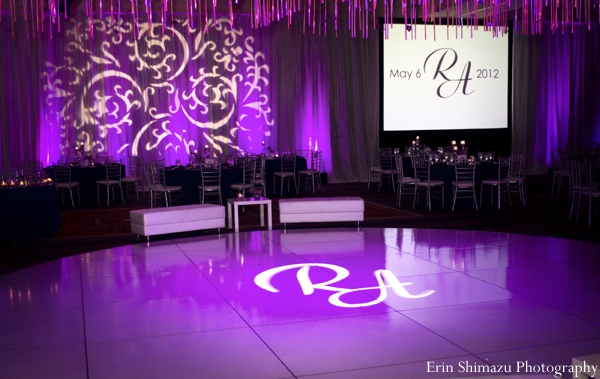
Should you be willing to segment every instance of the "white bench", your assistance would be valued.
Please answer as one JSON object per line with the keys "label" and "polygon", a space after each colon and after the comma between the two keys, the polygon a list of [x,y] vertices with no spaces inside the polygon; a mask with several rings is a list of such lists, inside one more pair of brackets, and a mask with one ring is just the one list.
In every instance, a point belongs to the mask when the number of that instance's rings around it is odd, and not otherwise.
{"label": "white bench", "polygon": [[283,223],[285,228],[287,223],[322,222],[356,221],[360,226],[360,221],[364,221],[364,200],[359,197],[332,197],[328,198],[309,198],[283,199],[279,200],[279,206],[280,222]]}
{"label": "white bench", "polygon": [[220,233],[220,228],[225,227],[225,207],[221,205],[211,204],[196,204],[162,208],[143,209],[130,211],[130,215],[131,231],[136,234],[146,236],[148,241],[150,236],[164,234],[190,231],[217,228]]}

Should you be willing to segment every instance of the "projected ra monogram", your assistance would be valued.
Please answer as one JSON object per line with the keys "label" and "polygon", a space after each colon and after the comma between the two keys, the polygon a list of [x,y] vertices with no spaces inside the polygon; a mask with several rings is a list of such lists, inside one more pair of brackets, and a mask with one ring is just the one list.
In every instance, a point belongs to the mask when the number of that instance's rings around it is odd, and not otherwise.
{"label": "projected ra monogram", "polygon": [[471,62],[467,61],[462,70],[462,72],[459,76],[455,76],[457,70],[454,69],[458,61],[458,55],[455,50],[448,48],[441,48],[432,52],[425,60],[423,67],[423,72],[427,73],[427,67],[430,57],[434,66],[437,59],[437,64],[435,68],[435,72],[433,76],[433,81],[440,77],[444,80],[437,88],[437,96],[441,98],[448,98],[454,96],[459,90],[464,95],[471,95],[474,91],[469,91],[468,87],[469,83],[472,79],[470,76],[471,68]]}
{"label": "projected ra monogram", "polygon": [[[411,294],[405,287],[412,284],[412,282],[400,282],[392,272],[387,270],[378,270],[374,272],[375,277],[377,281],[377,286],[360,288],[338,288],[331,285],[349,277],[349,271],[342,267],[335,265],[320,263],[303,263],[283,266],[278,267],[267,270],[257,275],[254,280],[256,285],[265,290],[275,293],[280,292],[271,284],[271,280],[275,275],[288,270],[298,269],[296,276],[304,295],[311,295],[316,290],[330,291],[334,293],[327,299],[331,304],[338,307],[349,308],[365,307],[375,305],[384,301],[387,296],[387,289],[390,288],[397,295],[404,298],[415,299],[429,296],[435,292],[434,290],[425,291],[419,294]],[[362,303],[348,303],[342,300],[343,296],[348,294],[368,290],[379,290],[379,295],[375,300]],[[309,271],[311,267],[317,267],[335,272],[335,278],[319,283],[313,283],[309,275]]]}

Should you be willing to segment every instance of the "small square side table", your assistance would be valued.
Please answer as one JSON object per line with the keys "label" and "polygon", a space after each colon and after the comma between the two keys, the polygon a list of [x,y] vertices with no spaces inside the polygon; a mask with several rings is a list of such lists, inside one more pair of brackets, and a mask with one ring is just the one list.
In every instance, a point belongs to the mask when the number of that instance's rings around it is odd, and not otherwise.
{"label": "small square side table", "polygon": [[[262,197],[258,199],[252,198],[231,198],[227,199],[228,228],[232,228],[232,221],[235,221],[235,232],[238,233],[239,231],[239,207],[247,205],[259,205],[260,211],[260,216],[261,226],[264,226],[264,209],[263,204],[267,209],[268,230],[272,230],[272,200]],[[232,215],[232,207],[233,209],[233,218]]]}

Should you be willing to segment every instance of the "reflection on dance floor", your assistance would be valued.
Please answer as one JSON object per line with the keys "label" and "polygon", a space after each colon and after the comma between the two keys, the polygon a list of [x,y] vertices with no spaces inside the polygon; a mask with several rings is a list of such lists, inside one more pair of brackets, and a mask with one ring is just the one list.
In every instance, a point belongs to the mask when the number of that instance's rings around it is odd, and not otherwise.
{"label": "reflection on dance floor", "polygon": [[[48,373],[64,378],[290,378],[297,377],[342,378],[482,377],[502,367],[513,375],[540,374],[551,365],[571,365],[574,357],[600,354],[600,246],[584,242],[498,233],[415,229],[347,229],[266,231],[187,238],[101,250],[40,265],[0,277],[0,358],[3,377],[47,377]],[[541,377],[555,377],[554,371]]]}

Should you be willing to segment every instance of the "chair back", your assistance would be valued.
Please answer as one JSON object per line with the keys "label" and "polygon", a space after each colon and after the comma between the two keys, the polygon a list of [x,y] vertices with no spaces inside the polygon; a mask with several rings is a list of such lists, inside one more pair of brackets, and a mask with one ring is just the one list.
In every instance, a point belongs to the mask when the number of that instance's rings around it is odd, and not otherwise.
{"label": "chair back", "polygon": [[380,152],[379,156],[380,166],[382,170],[392,170],[393,168],[393,161],[394,157],[391,153],[391,151],[389,154]]}
{"label": "chair back", "polygon": [[369,170],[370,170],[373,168],[378,168],[378,166],[374,165],[372,160],[371,159],[371,154],[369,150],[365,150],[365,157]]}
{"label": "chair back", "polygon": [[431,165],[429,160],[424,156],[416,155],[412,157],[412,162],[414,170],[415,179],[421,182],[430,183],[430,175]]}
{"label": "chair back", "polygon": [[243,166],[247,160],[247,156],[235,155],[233,159],[234,159],[234,165],[237,166]]}
{"label": "chair back", "polygon": [[473,187],[475,186],[475,175],[476,165],[463,160],[464,161],[457,161],[455,165],[455,178],[456,182],[468,182],[472,183]]}
{"label": "chair back", "polygon": [[397,177],[400,182],[401,180],[401,179],[405,177],[404,172],[403,161],[403,157],[399,154],[398,154],[393,157],[395,158]]}
{"label": "chair back", "polygon": [[220,186],[221,180],[221,165],[218,163],[211,164],[204,164],[200,165],[201,174],[202,180],[202,186]]}
{"label": "chair back", "polygon": [[570,171],[571,169],[570,155],[568,150],[566,149],[558,149],[557,152],[557,162],[559,170],[563,170]]}
{"label": "chair back", "polygon": [[108,162],[105,164],[106,174],[106,180],[110,180],[121,181],[121,166],[120,162]]}
{"label": "chair back", "polygon": [[137,174],[137,161],[138,157],[134,156],[130,156],[127,158],[126,175],[130,177],[135,177]]}
{"label": "chair back", "polygon": [[499,157],[498,164],[498,181],[507,181],[510,179],[511,165],[511,158],[509,157]]}
{"label": "chair back", "polygon": [[264,180],[265,178],[265,171],[266,159],[264,155],[259,155],[254,162],[254,177],[253,181],[257,181]]}
{"label": "chair back", "polygon": [[249,159],[243,166],[243,184],[248,184],[248,185],[252,184],[255,178],[255,173],[257,165],[257,160],[255,159]]}
{"label": "chair back", "polygon": [[54,170],[55,182],[58,183],[71,183],[71,166],[67,165],[56,165],[54,166]]}
{"label": "chair back", "polygon": [[142,157],[136,157],[135,162],[135,177],[138,181],[142,181],[143,180],[144,170],[144,158]]}
{"label": "chair back", "polygon": [[160,185],[165,186],[165,176],[164,172],[165,162],[164,160],[154,160],[151,164],[151,168],[149,184],[155,188]]}
{"label": "chair back", "polygon": [[147,181],[147,183],[150,189],[154,189],[156,184],[156,179],[155,175],[154,166],[149,162],[145,162],[145,170]]}
{"label": "chair back", "polygon": [[42,171],[43,167],[43,166],[42,162],[38,160],[33,160],[35,161],[30,161],[28,162],[26,170],[25,170],[28,175],[31,174],[37,173]]}
{"label": "chair back", "polygon": [[573,178],[575,187],[579,191],[583,193],[591,192],[594,187],[595,187],[594,183],[593,168],[592,164],[587,160],[579,161],[575,164],[573,164],[574,168],[574,174]]}
{"label": "chair back", "polygon": [[379,152],[380,156],[381,154],[388,155],[392,155],[392,149],[389,147],[385,148],[379,148]]}
{"label": "chair back", "polygon": [[281,165],[281,172],[294,172],[295,174],[296,166],[296,160],[297,156],[295,155],[283,155],[280,157]]}
{"label": "chair back", "polygon": [[510,159],[511,157],[511,165],[510,178],[520,178],[524,179],[525,175],[526,165],[526,156],[523,154],[511,154]]}
{"label": "chair back", "polygon": [[310,162],[311,160],[310,167],[311,169],[317,172],[321,171],[322,151],[311,151],[311,157]]}

